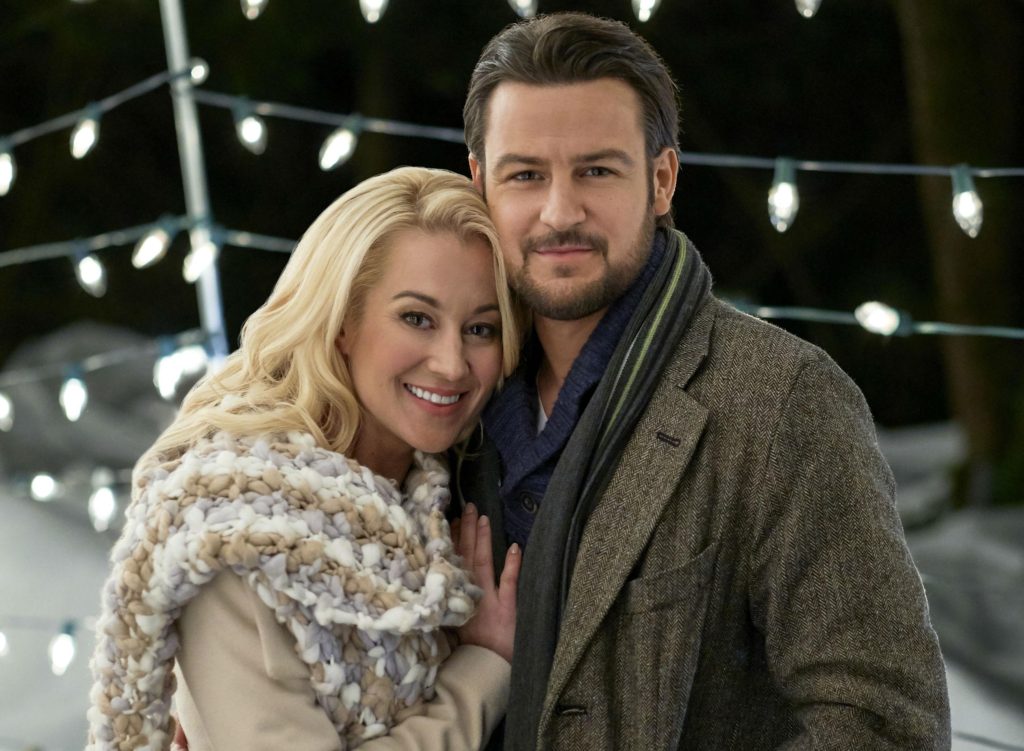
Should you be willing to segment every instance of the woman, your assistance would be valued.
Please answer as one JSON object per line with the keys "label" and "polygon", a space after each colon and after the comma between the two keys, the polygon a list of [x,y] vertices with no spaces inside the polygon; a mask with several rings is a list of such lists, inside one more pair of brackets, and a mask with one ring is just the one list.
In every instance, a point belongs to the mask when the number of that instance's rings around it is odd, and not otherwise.
{"label": "woman", "polygon": [[[366,181],[342,196],[316,219],[299,243],[269,299],[244,325],[240,349],[189,393],[176,420],[137,464],[123,535],[114,549],[94,660],[89,749],[166,748],[172,693],[191,749],[479,748],[504,712],[513,632],[518,549],[511,552],[498,590],[494,585],[487,520],[464,516],[459,545],[483,588],[475,587],[459,564],[443,512],[448,500],[448,475],[437,455],[470,433],[493,387],[516,365],[519,332],[494,230],[482,201],[465,178],[441,171],[405,167]],[[444,627],[459,627],[463,644],[451,650]],[[467,624],[478,599],[481,613]]]}

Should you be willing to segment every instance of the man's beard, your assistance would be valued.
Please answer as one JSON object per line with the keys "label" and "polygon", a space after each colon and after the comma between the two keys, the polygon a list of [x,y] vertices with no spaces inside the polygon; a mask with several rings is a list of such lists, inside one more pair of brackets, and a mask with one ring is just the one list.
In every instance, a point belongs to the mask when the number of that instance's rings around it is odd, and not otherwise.
{"label": "man's beard", "polygon": [[[638,276],[649,255],[655,227],[655,219],[653,213],[645,219],[631,248],[617,265],[609,264],[608,244],[605,238],[575,230],[551,233],[539,239],[528,238],[522,242],[520,249],[523,257],[523,265],[510,274],[510,283],[522,300],[536,315],[555,320],[576,320],[581,319],[606,308],[625,293]],[[600,254],[605,263],[605,272],[601,277],[568,294],[557,295],[542,288],[529,274],[530,259],[538,248],[559,246],[560,245],[585,245]],[[557,277],[570,277],[574,271],[571,267],[555,267]]]}

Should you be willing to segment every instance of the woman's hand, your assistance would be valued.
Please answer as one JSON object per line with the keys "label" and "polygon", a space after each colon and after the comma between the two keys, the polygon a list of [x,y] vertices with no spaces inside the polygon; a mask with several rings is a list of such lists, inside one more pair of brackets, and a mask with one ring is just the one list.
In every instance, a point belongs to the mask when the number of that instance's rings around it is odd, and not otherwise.
{"label": "woman's hand", "polygon": [[486,516],[479,516],[474,504],[468,504],[461,519],[453,524],[453,539],[458,551],[473,574],[483,593],[477,612],[467,623],[457,630],[461,643],[485,647],[495,652],[511,663],[513,650],[516,615],[516,589],[522,557],[519,545],[513,544],[508,550],[499,583],[495,586],[490,524]]}

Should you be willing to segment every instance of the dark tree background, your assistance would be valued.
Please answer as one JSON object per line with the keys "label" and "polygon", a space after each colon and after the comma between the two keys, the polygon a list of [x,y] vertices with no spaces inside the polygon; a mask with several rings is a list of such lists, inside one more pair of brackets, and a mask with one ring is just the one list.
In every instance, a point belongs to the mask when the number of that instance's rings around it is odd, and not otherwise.
{"label": "dark tree background", "polygon": [[[663,54],[681,86],[684,150],[833,160],[1010,166],[1024,164],[1021,123],[1024,4],[1019,0],[824,0],[816,18],[803,20],[790,0],[665,0],[649,23],[636,23],[628,0],[540,1],[540,11],[583,10],[629,22]],[[1024,190],[1022,178],[978,180],[986,219],[979,239],[967,239],[952,220],[949,179],[799,173],[801,213],[787,234],[775,233],[766,216],[770,172],[683,166],[675,203],[677,223],[703,251],[722,294],[757,302],[850,310],[867,299],[881,299],[921,319],[1024,327],[1022,242],[1016,224]],[[237,0],[192,0],[184,2],[191,52],[208,60],[212,73],[204,89],[329,110],[459,128],[468,75],[484,42],[515,17],[506,0],[393,0],[379,24],[364,23],[355,0],[273,0],[254,23],[243,19]],[[1020,502],[1024,483],[1024,342],[922,336],[887,340],[847,326],[786,325],[824,348],[859,382],[880,424],[894,426],[957,418],[969,437],[969,459],[959,485],[960,502]],[[70,158],[64,131],[17,148],[18,178],[9,195],[0,199],[0,251],[141,224],[166,213],[185,213],[170,97],[163,88],[106,115],[97,149],[80,162]],[[99,0],[81,5],[63,0],[4,0],[0,13],[0,136],[79,108],[166,67],[157,0]],[[295,239],[325,205],[361,178],[405,163],[465,170],[465,149],[457,144],[365,134],[352,161],[332,173],[321,173],[315,157],[328,128],[270,119],[268,151],[258,158],[239,145],[227,110],[199,107],[214,218],[228,227]],[[195,292],[179,277],[186,239],[178,237],[167,259],[149,270],[133,270],[128,247],[104,251],[110,291],[98,301],[80,290],[66,259],[0,269],[0,366],[20,344],[81,318],[113,323],[156,337],[198,325]],[[267,294],[285,261],[284,255],[227,247],[220,258],[221,283],[230,338]]]}

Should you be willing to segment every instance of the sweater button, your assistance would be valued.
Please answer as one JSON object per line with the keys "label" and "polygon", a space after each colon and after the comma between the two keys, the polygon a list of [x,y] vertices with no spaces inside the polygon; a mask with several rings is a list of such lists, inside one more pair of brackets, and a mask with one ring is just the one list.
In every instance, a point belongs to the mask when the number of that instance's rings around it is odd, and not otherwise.
{"label": "sweater button", "polygon": [[532,494],[528,493],[523,493],[520,497],[520,504],[524,510],[531,514],[535,514],[538,508],[538,503]]}

